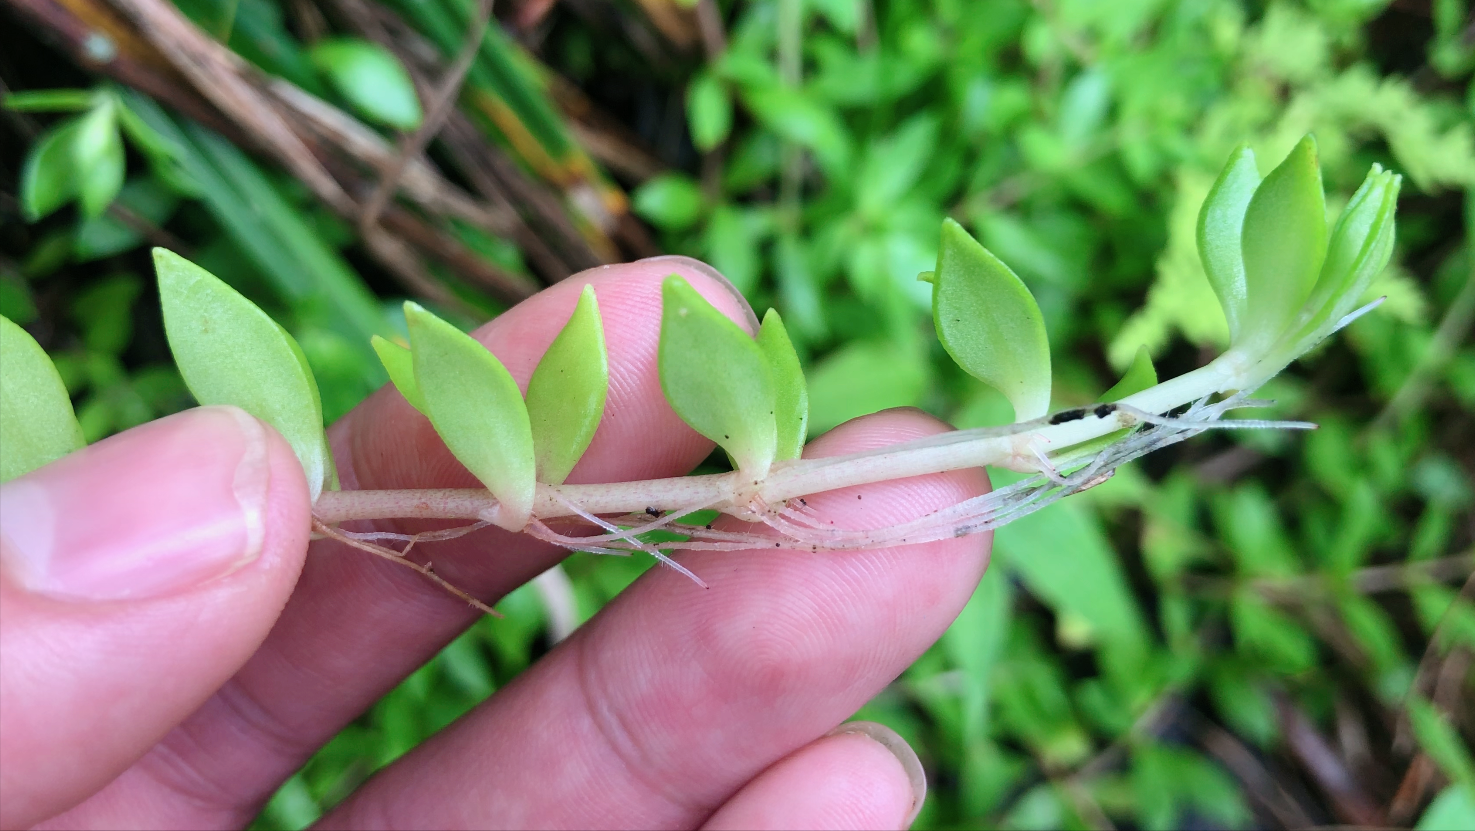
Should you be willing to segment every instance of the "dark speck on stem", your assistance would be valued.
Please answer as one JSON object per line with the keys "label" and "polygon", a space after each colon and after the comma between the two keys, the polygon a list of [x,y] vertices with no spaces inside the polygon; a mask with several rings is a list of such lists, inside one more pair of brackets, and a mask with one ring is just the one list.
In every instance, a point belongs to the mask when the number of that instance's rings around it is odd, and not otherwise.
{"label": "dark speck on stem", "polygon": [[1094,415],[1098,418],[1105,418],[1117,410],[1116,404],[1100,404],[1094,410]]}
{"label": "dark speck on stem", "polygon": [[1056,425],[1078,420],[1084,418],[1087,412],[1085,409],[1079,408],[1064,411],[1057,413],[1049,419],[1049,424]]}

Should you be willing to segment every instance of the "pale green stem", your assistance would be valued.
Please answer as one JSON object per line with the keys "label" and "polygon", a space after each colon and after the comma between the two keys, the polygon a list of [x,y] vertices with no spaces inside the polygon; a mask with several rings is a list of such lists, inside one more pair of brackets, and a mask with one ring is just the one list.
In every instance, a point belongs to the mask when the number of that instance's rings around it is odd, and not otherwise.
{"label": "pale green stem", "polygon": [[[652,510],[663,511],[714,508],[741,515],[797,497],[835,489],[987,465],[1034,472],[1040,465],[1034,446],[1052,454],[1138,423],[1133,416],[1115,410],[1104,417],[1091,416],[1005,435],[991,434],[940,444],[936,438],[900,444],[883,451],[781,463],[761,479],[742,478],[738,472],[632,482],[586,485],[538,486],[534,515],[540,519],[574,516],[577,508],[594,514],[634,514]],[[496,521],[497,503],[486,490],[476,489],[323,492],[313,509],[324,523],[389,518],[434,518]],[[1146,412],[1161,414],[1217,393],[1254,388],[1284,367],[1285,360],[1250,361],[1232,350],[1206,366],[1124,399],[1122,403]]]}

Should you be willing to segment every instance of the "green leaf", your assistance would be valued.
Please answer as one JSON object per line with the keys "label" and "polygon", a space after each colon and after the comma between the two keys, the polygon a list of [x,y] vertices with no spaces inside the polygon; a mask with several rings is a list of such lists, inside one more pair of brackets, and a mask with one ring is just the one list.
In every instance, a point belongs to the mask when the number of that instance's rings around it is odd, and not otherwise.
{"label": "green leaf", "polygon": [[8,93],[4,99],[3,106],[7,109],[23,112],[76,112],[90,109],[94,104],[97,96],[92,91],[81,89],[48,89]]}
{"label": "green leaf", "polygon": [[1433,704],[1417,696],[1412,696],[1406,701],[1410,723],[1419,744],[1445,775],[1471,793],[1475,793],[1475,762],[1457,730],[1449,722],[1446,715],[1441,713]]}
{"label": "green leaf", "polygon": [[413,130],[421,124],[423,113],[410,76],[395,56],[375,43],[353,38],[331,38],[320,42],[312,48],[310,55],[312,61],[349,104],[363,116],[376,122],[404,131]]}
{"label": "green leaf", "polygon": [[1146,346],[1142,345],[1138,349],[1131,364],[1120,380],[1101,396],[1102,402],[1115,402],[1157,385],[1158,381],[1155,369],[1152,363],[1150,354]]}
{"label": "green leaf", "polygon": [[703,210],[704,200],[700,187],[688,175],[677,173],[667,173],[653,177],[638,188],[633,195],[632,206],[636,213],[662,229],[670,231],[681,231],[692,227],[699,219]]}
{"label": "green leaf", "polygon": [[412,353],[408,348],[377,335],[371,336],[371,344],[395,387],[410,405],[423,414],[427,414],[424,398],[415,379]]}
{"label": "green leaf", "polygon": [[25,219],[30,222],[38,221],[77,196],[79,183],[73,158],[72,147],[79,129],[80,119],[72,119],[58,125],[41,137],[31,148],[23,165],[19,190],[20,201]]}
{"label": "green leaf", "polygon": [[407,301],[404,308],[411,338],[415,379],[422,394],[429,419],[451,452],[500,502],[495,524],[510,530],[522,530],[531,517],[536,490],[535,457],[528,411],[516,383],[501,362],[478,341],[416,304]]}
{"label": "green leaf", "polygon": [[686,97],[688,122],[693,144],[699,150],[710,151],[724,141],[730,133],[733,119],[733,107],[731,98],[724,84],[714,75],[709,72],[701,72],[695,76],[688,87]]}
{"label": "green leaf", "polygon": [[1237,345],[1252,355],[1271,346],[1288,328],[1312,289],[1326,251],[1327,235],[1324,198],[1314,139],[1307,135],[1260,185],[1246,210],[1242,238],[1245,275],[1246,311]]}
{"label": "green leaf", "polygon": [[810,406],[809,430],[817,435],[853,418],[886,409],[920,404],[928,387],[930,363],[920,351],[905,343],[857,341],[833,352],[815,366],[807,381]]}
{"label": "green leaf", "polygon": [[807,388],[801,364],[778,312],[769,308],[763,319],[757,339],[757,343],[767,363],[775,390],[775,419],[777,434],[777,460],[797,459],[801,456],[806,439],[809,409]]}
{"label": "green leaf", "polygon": [[1146,655],[1150,637],[1144,616],[1131,590],[1129,581],[1096,512],[1076,501],[1067,501],[1044,511],[1025,516],[995,531],[995,549],[1009,569],[1018,574],[1030,591],[1060,615],[1071,615],[1081,626],[1077,633],[1080,643],[1096,643],[1109,648],[1108,656],[1118,656],[1127,666]]}
{"label": "green leaf", "polygon": [[1241,243],[1246,211],[1261,180],[1252,150],[1242,145],[1234,151],[1202,205],[1197,222],[1197,243],[1201,261],[1226,318],[1232,340],[1237,338],[1247,316],[1246,278]]}
{"label": "green leaf", "polygon": [[1415,826],[1416,831],[1463,831],[1475,827],[1475,791],[1460,785],[1450,785],[1438,794],[1425,811]]}
{"label": "green leaf", "polygon": [[670,405],[689,426],[726,450],[746,475],[764,476],[777,454],[776,399],[773,380],[764,353],[750,335],[716,309],[679,275],[667,276],[662,287],[663,312],[658,357],[661,386]]}
{"label": "green leaf", "polygon": [[270,425],[287,440],[303,467],[312,499],[336,483],[336,473],[323,427],[322,408],[315,380],[295,339],[258,307],[204,269],[163,248],[153,249],[167,339],[179,370],[190,390],[202,405],[234,405]]}
{"label": "green leaf", "polygon": [[1049,409],[1051,378],[1049,346],[1041,313],[1030,291],[1013,272],[951,219],[945,219],[933,283],[934,320],[940,342],[958,365],[977,378],[1001,391],[1014,406],[1016,421],[1030,420],[1045,414]]}
{"label": "green leaf", "polygon": [[[1157,376],[1151,361],[1150,353],[1145,345],[1140,345],[1131,364],[1120,380],[1101,396],[1100,402],[1115,402],[1157,385]],[[1127,435],[1128,430],[1122,429],[1107,434],[1086,442],[1069,447],[1071,455],[1096,453]]]}
{"label": "green leaf", "polygon": [[821,168],[830,176],[838,176],[846,173],[853,154],[851,140],[844,123],[834,110],[799,91],[781,86],[764,86],[742,90],[744,103],[761,124],[781,137],[811,149]]}
{"label": "green leaf", "polygon": [[1383,270],[1392,254],[1395,235],[1395,211],[1402,178],[1375,164],[1340,216],[1332,233],[1320,274],[1302,312],[1303,326],[1302,334],[1311,334],[1320,330],[1327,324],[1334,324],[1354,308],[1374,278]]}
{"label": "green leaf", "polygon": [[85,441],[65,386],[47,354],[30,335],[8,318],[0,316],[0,449],[0,482],[8,481],[49,463],[83,446]]}
{"label": "green leaf", "polygon": [[526,399],[531,425],[538,481],[556,485],[563,483],[589,445],[601,420],[608,390],[608,362],[602,322],[593,286],[585,285],[572,315],[539,362],[529,382]]}
{"label": "green leaf", "polygon": [[81,212],[85,217],[98,217],[110,205],[124,184],[125,172],[125,155],[114,102],[110,98],[81,118],[73,141],[72,152]]}

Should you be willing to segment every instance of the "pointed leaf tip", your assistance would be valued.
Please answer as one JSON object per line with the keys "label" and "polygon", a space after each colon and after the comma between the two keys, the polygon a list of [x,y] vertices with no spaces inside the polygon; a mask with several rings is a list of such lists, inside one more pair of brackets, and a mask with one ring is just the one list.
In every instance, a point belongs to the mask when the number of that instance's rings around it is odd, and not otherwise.
{"label": "pointed leaf tip", "polygon": [[1100,399],[1104,402],[1115,402],[1157,385],[1158,381],[1156,372],[1146,345],[1140,345],[1131,364],[1119,381],[1104,393]]}
{"label": "pointed leaf tip", "polygon": [[766,360],[774,383],[775,397],[775,419],[777,434],[777,460],[798,459],[802,453],[807,436],[808,410],[808,393],[805,379],[799,359],[778,312],[769,308],[763,319],[757,340],[758,345]]}
{"label": "pointed leaf tip", "polygon": [[413,302],[405,303],[405,312],[410,334],[415,381],[423,397],[429,419],[452,454],[490,491],[500,504],[495,524],[510,530],[521,530],[531,518],[536,491],[535,457],[528,413],[518,386],[501,362],[480,342]]}
{"label": "pointed leaf tip", "polygon": [[531,425],[538,481],[556,485],[563,483],[590,444],[602,417],[608,391],[608,362],[603,327],[593,286],[585,284],[573,313],[538,364],[529,382],[526,400]]}
{"label": "pointed leaf tip", "polygon": [[376,334],[371,337],[371,345],[378,356],[392,383],[404,399],[419,412],[426,415],[426,409],[423,397],[415,380],[413,366],[413,358],[410,350],[402,345],[388,340]]}
{"label": "pointed leaf tip", "polygon": [[1041,312],[1027,287],[1007,266],[974,239],[957,222],[945,218],[933,286],[934,320],[940,342],[961,368],[1003,393],[1014,407],[1016,420],[1028,420],[1045,414],[1049,406],[1051,383],[1049,345]]}
{"label": "pointed leaf tip", "polygon": [[1252,150],[1243,145],[1234,151],[1205,199],[1200,211],[1196,232],[1197,245],[1205,272],[1219,300],[1227,321],[1231,339],[1237,338],[1246,314],[1246,290],[1241,238],[1246,210],[1261,180]]}
{"label": "pointed leaf tip", "polygon": [[48,355],[27,332],[8,318],[0,314],[0,449],[0,482],[8,481],[45,465],[85,445],[85,440],[64,385]]}
{"label": "pointed leaf tip", "polygon": [[1315,142],[1308,134],[1260,184],[1246,209],[1242,238],[1246,293],[1246,314],[1237,345],[1252,354],[1269,348],[1289,327],[1312,290],[1326,252],[1327,234],[1324,198]]}
{"label": "pointed leaf tip", "polygon": [[153,252],[167,339],[181,375],[199,403],[236,406],[273,427],[289,442],[304,470],[312,499],[336,483],[336,472],[324,431],[322,410],[315,379],[297,342],[265,312],[206,270],[164,248],[154,248]]}
{"label": "pointed leaf tip", "polygon": [[764,476],[777,454],[776,405],[775,387],[765,355],[751,336],[709,303],[682,277],[672,274],[662,284],[663,309],[658,361],[662,388],[671,407],[691,428],[724,448],[746,475]]}
{"label": "pointed leaf tip", "polygon": [[1326,257],[1315,285],[1301,312],[1298,325],[1301,337],[1323,335],[1355,306],[1369,285],[1385,267],[1391,256],[1395,239],[1395,215],[1401,177],[1374,164],[1364,182],[1354,194],[1338,219],[1327,247]]}

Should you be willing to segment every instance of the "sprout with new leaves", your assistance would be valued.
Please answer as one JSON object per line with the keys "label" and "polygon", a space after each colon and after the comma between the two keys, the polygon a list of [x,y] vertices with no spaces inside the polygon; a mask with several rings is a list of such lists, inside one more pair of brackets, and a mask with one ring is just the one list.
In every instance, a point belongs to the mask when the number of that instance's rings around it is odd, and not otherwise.
{"label": "sprout with new leaves", "polygon": [[[1212,428],[1309,427],[1300,423],[1221,418],[1230,409],[1260,405],[1249,394],[1323,339],[1373,306],[1356,304],[1391,256],[1400,177],[1375,165],[1329,232],[1314,141],[1308,136],[1263,180],[1248,148],[1235,150],[1202,207],[1196,234],[1203,266],[1229,323],[1230,347],[1203,368],[1160,383],[1145,349],[1098,405],[1050,413],[1051,364],[1043,318],[1025,284],[951,219],[944,222],[936,269],[922,277],[933,284],[933,318],[943,347],[963,369],[1007,396],[1018,420],[1010,426],[958,431],[867,452],[815,460],[799,458],[807,434],[808,398],[800,363],[777,311],[767,312],[756,337],[729,320],[678,275],[664,280],[658,366],[664,398],[690,427],[725,450],[735,469],[727,473],[638,482],[570,485],[565,481],[592,440],[602,417],[610,375],[596,291],[587,286],[523,392],[501,362],[479,342],[417,304],[407,303],[408,345],[375,337],[373,344],[395,386],[485,488],[456,491],[338,491],[314,381],[295,339],[248,301],[202,269],[165,250],[155,251],[167,334],[185,380],[201,403],[233,403],[272,425],[290,442],[308,476],[319,533],[347,520],[405,517],[461,519],[526,532],[568,547],[601,552],[774,548],[843,549],[923,542],[995,528],[1099,482],[1124,462]],[[1008,487],[888,528],[866,530],[822,527],[806,514],[803,496],[842,487],[990,464],[1034,474]],[[28,449],[6,457],[5,478],[19,475],[81,445],[75,418],[46,357],[24,332],[6,320],[0,327],[4,399],[0,423],[7,446]],[[766,527],[763,534],[685,523],[684,516],[711,508]]]}

